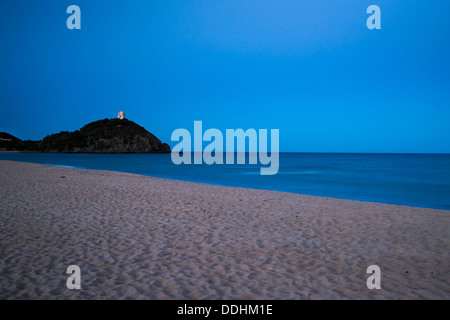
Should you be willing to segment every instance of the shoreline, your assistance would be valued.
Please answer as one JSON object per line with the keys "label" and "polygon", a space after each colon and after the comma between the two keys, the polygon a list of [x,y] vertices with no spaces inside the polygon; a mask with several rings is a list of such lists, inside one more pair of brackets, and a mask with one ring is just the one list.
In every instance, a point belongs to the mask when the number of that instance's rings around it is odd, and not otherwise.
{"label": "shoreline", "polygon": [[[449,211],[265,190],[222,186],[165,179],[114,171],[82,169],[3,160],[0,164],[0,209],[2,216],[0,231],[0,298],[5,299],[450,299],[450,282],[448,277],[450,225]],[[66,268],[73,263],[79,265],[82,273],[82,290],[72,290],[66,288]],[[368,290],[366,268],[374,264],[379,265],[382,273],[381,290]]]}
{"label": "shoreline", "polygon": [[[310,197],[316,197],[322,199],[332,199],[337,200],[352,201],[372,204],[396,206],[410,208],[443,211],[447,211],[450,215],[450,210],[444,209],[440,209],[428,207],[421,207],[409,205],[391,203],[381,202],[366,200],[361,200],[346,198],[339,198],[331,196],[322,196],[309,194],[305,194],[286,191],[282,191],[273,189],[261,189],[250,187],[246,187],[234,186],[219,184],[203,182],[192,181],[168,178],[145,175],[137,173],[133,173],[122,171],[110,170],[94,169],[90,169],[79,167],[65,165],[49,164],[38,164],[41,165],[52,166],[66,168],[70,168],[82,170],[97,171],[103,172],[122,173],[129,174],[155,179],[167,180],[177,182],[198,184],[206,186],[213,186],[226,188],[241,189],[259,191],[265,191],[286,194],[303,196]],[[34,163],[32,162],[25,162],[17,161],[15,162],[28,163]]]}
{"label": "shoreline", "polygon": [[[350,198],[338,197],[323,195],[318,195],[302,193],[273,189],[261,188],[237,186],[215,183],[209,181],[205,182],[200,181],[182,180],[170,177],[161,177],[146,175],[138,173],[132,173],[124,171],[120,171],[104,169],[93,169],[74,166],[68,165],[49,163],[45,163],[27,162],[19,160],[14,160],[0,159],[0,161],[12,161],[22,163],[29,163],[61,167],[65,167],[79,169],[83,170],[102,171],[111,172],[128,173],[137,175],[145,177],[149,177],[159,179],[163,179],[182,182],[193,183],[225,187],[234,188],[241,188],[246,189],[268,191],[285,193],[294,194],[305,196],[310,196],[314,197],[335,199],[361,202],[368,203],[385,204],[390,205],[401,206],[424,209],[428,209],[450,211],[450,209],[435,207],[426,206],[426,205],[421,206],[406,204],[392,203],[373,200],[365,200]],[[8,152],[15,153],[37,153],[35,152],[10,151]],[[118,153],[103,153],[106,154],[112,154],[117,155]],[[63,153],[49,153],[52,154],[65,154]],[[131,154],[133,153],[119,153],[121,154]],[[83,153],[86,154],[95,154],[93,153]],[[152,153],[155,154],[163,154],[161,153]],[[381,156],[385,154],[380,153]]]}

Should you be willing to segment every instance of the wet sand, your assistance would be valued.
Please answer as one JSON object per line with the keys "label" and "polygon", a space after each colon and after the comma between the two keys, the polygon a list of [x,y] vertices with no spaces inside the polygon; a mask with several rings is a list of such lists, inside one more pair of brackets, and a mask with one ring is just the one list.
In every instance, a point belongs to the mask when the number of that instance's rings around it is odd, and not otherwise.
{"label": "wet sand", "polygon": [[[280,192],[226,187],[162,179],[118,172],[87,170],[0,160],[0,299],[450,299],[450,211],[429,209],[319,197]],[[378,265],[381,269],[381,290],[369,290],[366,285],[368,265]],[[81,290],[68,290],[66,268],[74,264],[81,268]]]}

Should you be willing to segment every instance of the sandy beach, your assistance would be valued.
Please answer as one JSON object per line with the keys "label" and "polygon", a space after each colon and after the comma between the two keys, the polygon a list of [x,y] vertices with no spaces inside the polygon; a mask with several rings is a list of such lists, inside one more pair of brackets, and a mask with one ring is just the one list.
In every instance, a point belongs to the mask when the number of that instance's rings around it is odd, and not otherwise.
{"label": "sandy beach", "polygon": [[[0,299],[450,299],[450,211],[419,208],[303,195],[281,192],[225,187],[155,178],[127,173],[89,170],[7,161],[0,161]],[[368,265],[378,265],[381,270],[381,290],[369,290],[366,285]],[[66,268],[75,264],[81,268],[81,290],[68,290]]]}

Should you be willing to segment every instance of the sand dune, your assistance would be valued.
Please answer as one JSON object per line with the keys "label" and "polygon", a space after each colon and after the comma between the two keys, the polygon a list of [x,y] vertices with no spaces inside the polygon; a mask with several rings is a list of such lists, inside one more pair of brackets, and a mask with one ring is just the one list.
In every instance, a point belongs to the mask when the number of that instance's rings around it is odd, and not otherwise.
{"label": "sand dune", "polygon": [[[450,299],[449,265],[450,211],[418,208],[302,195],[279,192],[225,187],[161,179],[117,172],[86,170],[0,160],[0,299]],[[66,268],[73,263],[81,268],[81,290],[68,290]],[[368,290],[366,268],[373,263],[381,268],[381,290]]]}

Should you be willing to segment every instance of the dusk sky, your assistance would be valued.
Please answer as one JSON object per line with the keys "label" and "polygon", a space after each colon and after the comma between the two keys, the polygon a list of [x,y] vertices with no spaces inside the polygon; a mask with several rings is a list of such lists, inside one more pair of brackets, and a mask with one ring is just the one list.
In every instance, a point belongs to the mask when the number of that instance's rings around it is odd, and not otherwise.
{"label": "dusk sky", "polygon": [[[177,143],[170,141],[172,132],[179,127],[193,131],[193,121],[202,120],[204,128],[231,129],[280,129],[280,152],[365,152],[450,153],[450,1],[388,0],[282,0],[134,1],[82,1],[41,1],[1,0],[0,5],[0,129],[23,139],[37,140],[60,131],[74,131],[91,121],[116,117],[119,110],[124,110],[128,119],[133,120],[173,147]],[[381,30],[370,30],[366,27],[367,7],[374,4],[381,8]],[[66,26],[68,5],[78,5],[81,9],[81,30],[69,30]]]}

